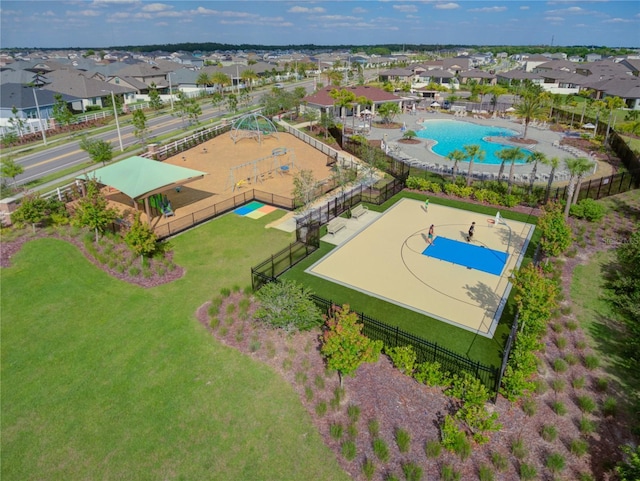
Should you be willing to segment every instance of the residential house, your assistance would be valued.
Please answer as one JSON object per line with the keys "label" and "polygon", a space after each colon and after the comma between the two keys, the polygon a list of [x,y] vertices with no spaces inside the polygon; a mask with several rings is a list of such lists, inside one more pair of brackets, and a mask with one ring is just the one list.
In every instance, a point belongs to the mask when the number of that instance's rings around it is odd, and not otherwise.
{"label": "residential house", "polygon": [[[46,120],[53,117],[53,107],[56,102],[55,96],[56,92],[49,90],[36,88],[19,83],[8,83],[2,82],[0,85],[0,126],[5,127],[12,124],[8,120],[14,117],[13,108],[17,110],[15,116],[25,121],[25,125],[38,123],[38,118]],[[62,99],[71,104],[81,100],[73,96],[62,94]]]}
{"label": "residential house", "polygon": [[475,80],[478,84],[483,85],[495,85],[497,81],[495,74],[485,71],[478,69],[472,69],[467,71],[463,71],[458,74],[458,78],[462,84],[466,84],[471,80]]}
{"label": "residential house", "polygon": [[[336,88],[330,86],[321,89],[303,99],[304,109],[314,109],[322,113],[327,113],[337,117],[358,114],[363,110],[362,106],[358,105],[351,109],[344,109],[343,112],[339,112],[337,107],[335,107],[335,101],[330,95],[331,91]],[[404,99],[394,94],[375,87],[365,86],[356,86],[352,87],[342,87],[353,92],[356,97],[365,97],[371,102],[372,106],[370,109],[375,116],[377,106],[385,103],[394,102],[402,107]]]}

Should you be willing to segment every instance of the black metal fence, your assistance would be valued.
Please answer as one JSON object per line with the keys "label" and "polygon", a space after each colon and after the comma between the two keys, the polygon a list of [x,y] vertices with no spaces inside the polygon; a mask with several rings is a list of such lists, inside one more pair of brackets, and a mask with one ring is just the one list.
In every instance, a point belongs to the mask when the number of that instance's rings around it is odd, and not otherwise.
{"label": "black metal fence", "polygon": [[[489,389],[493,392],[497,392],[499,370],[492,366],[488,366],[460,355],[439,345],[404,331],[396,326],[392,326],[371,317],[363,313],[356,312],[359,321],[363,326],[363,334],[372,340],[381,340],[386,348],[392,348],[402,346],[411,346],[417,354],[417,362],[439,362],[442,370],[455,374],[466,372],[477,378]],[[335,307],[339,305],[334,302],[315,295],[311,298],[326,316],[331,316]]]}
{"label": "black metal fence", "polygon": [[[629,191],[640,187],[640,171],[635,172],[623,172],[609,176],[596,179],[592,179],[582,183],[580,189],[578,196],[578,200],[588,198],[596,200],[606,197]],[[555,193],[552,192],[552,197],[559,199],[566,199],[568,192],[568,186],[555,188]]]}
{"label": "black metal fence", "polygon": [[277,207],[289,210],[294,210],[294,203],[293,199],[253,189],[244,192],[224,201],[208,206],[191,214],[192,215],[182,217],[154,228],[155,233],[160,240],[171,236],[233,210],[251,201],[257,201]]}

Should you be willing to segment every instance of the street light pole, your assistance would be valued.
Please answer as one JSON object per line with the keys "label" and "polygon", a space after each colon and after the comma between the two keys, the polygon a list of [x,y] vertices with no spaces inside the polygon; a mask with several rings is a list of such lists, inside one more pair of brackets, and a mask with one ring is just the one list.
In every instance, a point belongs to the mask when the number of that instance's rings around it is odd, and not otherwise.
{"label": "street light pole", "polygon": [[45,130],[43,127],[42,121],[40,113],[39,106],[35,89],[33,89],[33,93],[36,106],[37,115],[40,128],[42,134],[43,142],[46,147],[47,143],[47,142]]}
{"label": "street light pole", "polygon": [[172,91],[171,72],[168,73],[169,87],[170,98],[171,110],[175,109],[174,108],[173,97]]}
{"label": "street light pole", "polygon": [[111,93],[113,108],[116,124],[119,143],[120,148],[121,152],[124,152],[119,122],[117,110],[117,106],[115,100],[115,96],[113,90],[109,91]]}

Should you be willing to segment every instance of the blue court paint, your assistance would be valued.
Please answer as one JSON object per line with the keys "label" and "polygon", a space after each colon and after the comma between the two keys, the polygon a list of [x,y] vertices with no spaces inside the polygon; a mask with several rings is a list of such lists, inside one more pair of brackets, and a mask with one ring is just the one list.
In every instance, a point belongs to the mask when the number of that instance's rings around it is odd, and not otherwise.
{"label": "blue court paint", "polygon": [[264,206],[265,205],[261,203],[256,201],[253,201],[245,205],[234,210],[235,213],[243,216],[256,210]]}
{"label": "blue court paint", "polygon": [[500,275],[508,259],[508,253],[494,250],[471,243],[463,242],[438,236],[434,240],[433,244],[429,245],[422,253],[424,255],[470,268],[496,275]]}

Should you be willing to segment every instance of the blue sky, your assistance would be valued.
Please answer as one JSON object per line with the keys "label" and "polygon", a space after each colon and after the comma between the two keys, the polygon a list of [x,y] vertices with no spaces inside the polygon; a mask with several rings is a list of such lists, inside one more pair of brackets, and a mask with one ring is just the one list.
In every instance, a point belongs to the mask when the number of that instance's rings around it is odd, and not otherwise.
{"label": "blue sky", "polygon": [[640,2],[636,0],[622,1],[538,1],[432,1],[369,0],[351,1],[297,1],[293,0],[229,1],[208,0],[194,1],[83,0],[46,1],[30,0],[14,1],[0,0],[0,47],[98,47],[196,42],[240,43],[274,45],[302,44],[333,45],[344,44],[367,45],[387,43],[501,45],[600,45],[612,47],[640,47]]}

